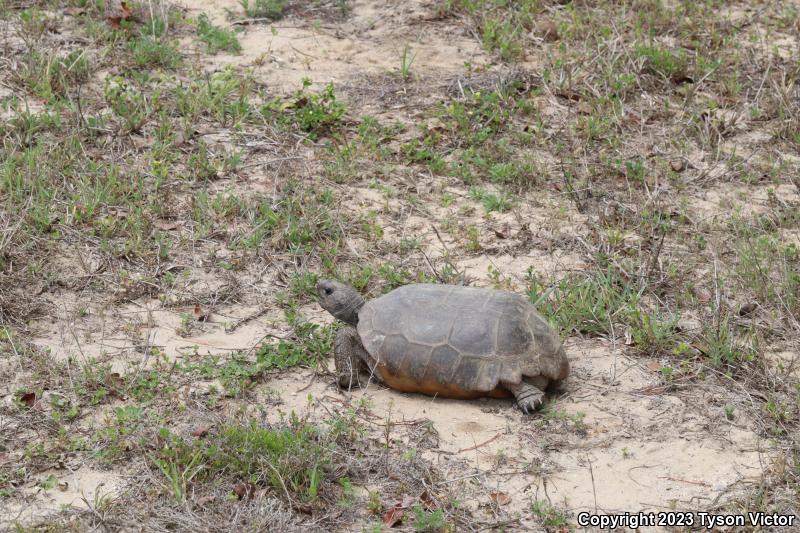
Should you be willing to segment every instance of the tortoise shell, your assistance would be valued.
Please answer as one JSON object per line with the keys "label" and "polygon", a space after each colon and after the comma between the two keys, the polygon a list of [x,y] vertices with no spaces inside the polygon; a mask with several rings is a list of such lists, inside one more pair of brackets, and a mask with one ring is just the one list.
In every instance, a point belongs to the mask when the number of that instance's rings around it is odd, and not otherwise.
{"label": "tortoise shell", "polygon": [[[560,339],[527,299],[517,294],[499,290],[435,284],[413,284],[401,287],[367,303],[360,309],[357,330],[365,349],[377,362],[376,370],[383,381],[399,390],[462,398],[487,395],[508,396],[500,382],[520,383],[522,376],[543,376],[551,380],[565,379],[568,368]],[[548,358],[556,364],[542,365],[542,358]]]}

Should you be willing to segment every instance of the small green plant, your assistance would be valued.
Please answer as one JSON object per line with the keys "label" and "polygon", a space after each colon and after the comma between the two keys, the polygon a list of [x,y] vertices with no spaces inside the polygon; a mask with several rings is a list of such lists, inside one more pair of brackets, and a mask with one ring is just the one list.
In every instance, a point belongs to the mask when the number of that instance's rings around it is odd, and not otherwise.
{"label": "small green plant", "polygon": [[347,477],[337,476],[336,471],[342,472],[342,465],[336,453],[337,440],[350,438],[350,421],[340,428],[348,433],[341,434],[335,425],[331,425],[332,430],[327,433],[292,414],[288,423],[265,427],[252,420],[229,424],[204,440],[189,442],[163,428],[158,435],[163,445],[153,461],[164,476],[169,491],[177,501],[183,501],[190,487],[224,475],[231,476],[253,486],[269,486],[281,497],[295,498],[302,502],[312,502],[317,498],[323,485],[332,490],[339,485],[340,502],[351,502],[353,495],[352,484]]}
{"label": "small green plant", "polygon": [[208,52],[214,54],[220,51],[224,51],[232,53],[239,53],[242,49],[235,31],[213,25],[205,14],[201,14],[198,18],[197,25],[197,33],[200,40],[205,43]]}
{"label": "small green plant", "polygon": [[39,482],[39,486],[46,491],[50,490],[54,488],[58,485],[59,481],[57,477],[53,474],[50,474],[44,479]]}
{"label": "small green plant", "polygon": [[170,70],[176,68],[180,62],[180,55],[177,48],[177,44],[173,41],[156,37],[150,35],[146,35],[136,39],[129,41],[128,46],[135,64],[141,68],[149,68],[162,67]]}
{"label": "small green plant", "polygon": [[623,279],[620,273],[612,268],[590,274],[570,276],[550,285],[545,284],[530,268],[525,276],[529,284],[528,297],[540,311],[555,324],[561,332],[577,331],[586,334],[599,333],[608,334],[614,331],[614,325],[629,323],[638,306],[639,297],[633,287]]}
{"label": "small green plant", "polygon": [[411,76],[411,67],[416,57],[416,53],[412,53],[409,45],[406,44],[403,49],[401,56],[400,75],[403,80],[408,80]]}
{"label": "small green plant", "polygon": [[116,77],[106,79],[104,94],[107,102],[117,117],[121,120],[124,125],[126,130],[130,132],[135,132],[142,128],[148,119],[151,112],[150,108],[143,92],[122,78]]}
{"label": "small green plant", "polygon": [[319,280],[319,276],[313,272],[304,271],[291,275],[289,282],[289,292],[294,298],[303,299],[311,299],[316,298],[316,285]]}
{"label": "small green plant", "polygon": [[684,53],[680,50],[676,52],[653,43],[652,45],[640,45],[635,48],[635,54],[644,61],[644,71],[656,74],[664,78],[676,80],[685,75],[688,63],[688,61]]}
{"label": "small green plant", "polygon": [[287,101],[277,98],[265,106],[262,111],[267,116],[275,116],[279,122],[288,123],[294,122],[303,130],[309,133],[311,138],[315,138],[319,134],[328,133],[342,122],[346,111],[345,106],[337,100],[333,83],[329,82],[322,91],[315,93],[307,90],[313,83],[307,78],[303,80],[302,87]]}
{"label": "small green plant", "polygon": [[416,459],[417,455],[417,450],[414,448],[409,448],[403,452],[402,457],[406,462],[412,462]]}
{"label": "small green plant", "polygon": [[704,353],[715,367],[739,367],[744,363],[751,361],[755,358],[757,351],[754,339],[750,341],[737,337],[729,324],[727,316],[717,325],[708,327],[702,336],[705,347]]}
{"label": "small green plant", "polygon": [[370,513],[374,515],[380,514],[383,506],[381,499],[380,492],[376,490],[370,490],[368,497],[367,508]]}
{"label": "small green plant", "polygon": [[491,18],[485,21],[482,30],[483,45],[489,51],[496,51],[502,59],[507,61],[519,58],[523,54],[524,50],[521,39],[523,28],[519,26],[512,20],[506,20]]}
{"label": "small green plant", "polygon": [[550,528],[563,528],[567,526],[567,518],[563,511],[557,509],[544,501],[535,500],[532,504],[532,513],[540,519],[545,527]]}
{"label": "small green plant", "polygon": [[470,189],[470,194],[472,198],[478,201],[483,205],[484,209],[488,212],[496,211],[501,213],[509,211],[513,205],[513,197],[507,191],[502,191],[498,194],[492,193],[483,188],[478,188],[474,187]]}
{"label": "small green plant", "polygon": [[81,49],[75,50],[63,57],[54,53],[44,54],[33,48],[29,53],[27,59],[16,73],[21,82],[37,95],[45,99],[65,96],[72,85],[87,80],[89,75],[89,62],[87,50]]}
{"label": "small green plant", "polygon": [[338,500],[338,505],[343,508],[348,508],[352,505],[355,493],[352,483],[349,478],[345,477],[338,480],[341,487],[341,497],[339,501]]}
{"label": "small green plant", "polygon": [[280,19],[283,15],[284,4],[284,0],[239,0],[239,3],[247,16],[251,18],[266,18],[272,20]]}
{"label": "small green plant", "polygon": [[526,180],[525,178],[531,174],[532,170],[530,167],[519,162],[511,162],[509,163],[496,163],[488,168],[488,174],[491,181],[500,184],[519,184]]}
{"label": "small green plant", "polygon": [[547,421],[552,420],[566,422],[572,425],[578,433],[584,433],[586,430],[586,425],[584,421],[586,415],[582,412],[570,413],[563,409],[557,409],[551,404],[546,404],[541,411],[542,420]]}
{"label": "small green plant", "polygon": [[[159,458],[153,459],[156,465],[168,481],[172,496],[176,502],[181,503],[185,502],[188,487],[192,481],[205,467],[202,450],[194,450],[185,462],[181,464],[173,457],[168,457],[163,459]],[[162,438],[168,435],[163,427],[161,431]]]}
{"label": "small green plant", "polygon": [[676,327],[679,317],[675,316],[663,318],[658,314],[646,312],[640,309],[633,309],[628,318],[632,330],[631,334],[633,342],[639,350],[652,354],[669,353],[675,344]]}
{"label": "small green plant", "polygon": [[480,234],[478,229],[475,225],[471,225],[466,228],[466,236],[467,240],[466,249],[471,252],[476,252],[480,251],[482,247],[481,247],[479,239]]}
{"label": "small green plant", "polygon": [[400,240],[399,247],[401,253],[409,253],[416,250],[420,249],[421,242],[420,238],[417,237],[413,238],[404,238]]}
{"label": "small green plant", "polygon": [[417,504],[412,507],[415,519],[413,525],[413,526],[416,531],[431,532],[442,530],[446,525],[444,514],[441,509],[437,509],[434,511],[426,511],[421,505]]}
{"label": "small green plant", "polygon": [[370,211],[361,217],[361,230],[367,240],[374,241],[380,240],[383,236],[383,228],[377,219],[377,213],[374,211]]}

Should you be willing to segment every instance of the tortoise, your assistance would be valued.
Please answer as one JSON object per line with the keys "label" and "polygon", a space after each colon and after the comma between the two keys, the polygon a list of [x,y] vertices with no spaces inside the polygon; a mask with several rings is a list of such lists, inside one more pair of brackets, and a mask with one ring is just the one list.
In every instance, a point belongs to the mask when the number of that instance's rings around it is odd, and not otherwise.
{"label": "tortoise", "polygon": [[324,280],[317,284],[319,302],[322,307],[347,325],[337,331],[334,346],[334,357],[339,386],[348,390],[355,385],[364,386],[373,375],[393,389],[459,399],[514,396],[519,408],[527,414],[541,406],[546,387],[564,380],[569,372],[569,363],[559,337],[526,298],[508,291],[441,284],[411,284],[400,287],[367,303],[356,289],[338,281]]}

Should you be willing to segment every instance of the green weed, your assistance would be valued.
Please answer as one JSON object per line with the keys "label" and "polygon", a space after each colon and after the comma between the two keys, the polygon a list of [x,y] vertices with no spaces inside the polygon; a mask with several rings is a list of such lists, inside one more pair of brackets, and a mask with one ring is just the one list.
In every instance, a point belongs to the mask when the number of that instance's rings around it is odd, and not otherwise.
{"label": "green weed", "polygon": [[410,46],[406,44],[403,49],[401,56],[400,75],[403,80],[408,80],[411,76],[411,67],[417,54],[411,52]]}
{"label": "green weed", "polygon": [[198,18],[197,23],[197,31],[198,37],[206,46],[208,53],[214,54],[220,51],[235,53],[241,52],[241,46],[238,40],[237,33],[234,31],[213,25],[205,14],[201,14]]}
{"label": "green weed", "polygon": [[176,42],[151,36],[152,35],[146,35],[129,41],[128,47],[135,65],[140,68],[155,68],[160,67],[171,70],[176,68],[179,65],[181,56],[178,51]]}
{"label": "green weed", "polygon": [[532,513],[540,519],[545,527],[550,528],[566,528],[568,524],[565,513],[552,506],[544,501],[535,500],[532,504]]}
{"label": "green weed", "polygon": [[509,192],[502,191],[498,194],[492,193],[483,188],[474,187],[470,189],[470,196],[481,203],[487,212],[497,211],[502,213],[510,210],[514,203],[513,198]]}
{"label": "green weed", "polygon": [[265,18],[273,20],[279,19],[283,16],[284,0],[239,0],[239,3],[246,15],[251,18]]}

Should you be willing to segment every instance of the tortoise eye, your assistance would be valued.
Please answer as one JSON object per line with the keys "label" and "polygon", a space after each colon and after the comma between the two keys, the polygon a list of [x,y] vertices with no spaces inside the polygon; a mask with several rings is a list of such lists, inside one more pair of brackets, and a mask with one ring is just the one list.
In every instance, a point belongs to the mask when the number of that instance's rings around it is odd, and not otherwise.
{"label": "tortoise eye", "polygon": [[333,290],[331,287],[327,287],[324,289],[324,293],[327,295],[328,295],[332,294]]}

